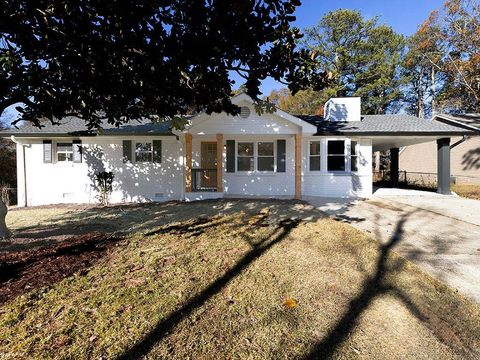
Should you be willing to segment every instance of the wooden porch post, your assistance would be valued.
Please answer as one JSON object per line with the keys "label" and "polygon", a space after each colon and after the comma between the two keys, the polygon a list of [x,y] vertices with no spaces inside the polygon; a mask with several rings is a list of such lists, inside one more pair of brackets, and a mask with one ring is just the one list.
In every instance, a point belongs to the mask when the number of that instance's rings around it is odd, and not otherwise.
{"label": "wooden porch post", "polygon": [[185,136],[185,162],[186,160],[185,167],[185,191],[187,192],[191,192],[192,190],[192,135],[187,133]]}
{"label": "wooden porch post", "polygon": [[302,140],[302,136],[300,133],[296,133],[298,134],[295,134],[295,198],[297,199],[301,199],[302,195],[301,186],[301,182],[302,178],[301,174],[302,168],[301,169],[302,159],[302,145],[301,147]]}
{"label": "wooden porch post", "polygon": [[219,133],[217,135],[216,133],[217,149],[217,172],[216,176],[217,192],[223,192],[223,134]]}

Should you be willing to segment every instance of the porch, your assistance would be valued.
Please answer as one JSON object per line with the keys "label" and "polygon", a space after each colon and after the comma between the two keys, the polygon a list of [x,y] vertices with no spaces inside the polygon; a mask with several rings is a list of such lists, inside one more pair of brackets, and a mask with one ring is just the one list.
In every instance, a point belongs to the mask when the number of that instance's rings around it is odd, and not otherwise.
{"label": "porch", "polygon": [[302,134],[268,134],[264,135],[224,134],[186,133],[185,138],[185,197],[187,201],[217,198],[227,195],[235,197],[242,196],[282,197],[301,198]]}

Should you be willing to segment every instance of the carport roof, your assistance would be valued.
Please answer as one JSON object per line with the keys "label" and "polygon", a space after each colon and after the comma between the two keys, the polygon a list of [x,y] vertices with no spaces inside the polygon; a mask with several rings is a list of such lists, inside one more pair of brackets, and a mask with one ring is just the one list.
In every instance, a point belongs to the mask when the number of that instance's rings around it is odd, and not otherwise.
{"label": "carport roof", "polygon": [[360,121],[342,122],[334,122],[326,121],[322,116],[302,115],[296,115],[301,119],[310,123],[317,127],[317,133],[314,135],[338,135],[361,136],[450,136],[473,135],[477,133],[472,129],[468,129],[454,124],[441,122],[436,120],[427,120],[408,115],[363,115]]}

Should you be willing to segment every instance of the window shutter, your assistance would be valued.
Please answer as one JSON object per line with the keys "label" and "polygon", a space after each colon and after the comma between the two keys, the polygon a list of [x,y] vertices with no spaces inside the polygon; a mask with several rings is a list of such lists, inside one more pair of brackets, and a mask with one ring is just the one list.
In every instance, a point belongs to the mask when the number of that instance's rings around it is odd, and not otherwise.
{"label": "window shutter", "polygon": [[277,140],[277,172],[286,172],[286,140]]}
{"label": "window shutter", "polygon": [[226,172],[235,172],[235,141],[233,140],[227,140],[226,143]]}
{"label": "window shutter", "polygon": [[162,161],[162,141],[160,140],[153,140],[153,162],[156,163],[161,163]]}
{"label": "window shutter", "polygon": [[132,160],[132,141],[130,140],[123,140],[123,161],[124,163],[133,161]]}
{"label": "window shutter", "polygon": [[73,152],[73,162],[76,163],[81,163],[82,161],[82,141],[80,140],[73,140],[72,144]]}
{"label": "window shutter", "polygon": [[52,163],[52,141],[50,140],[44,140],[43,143],[43,162],[46,163]]}

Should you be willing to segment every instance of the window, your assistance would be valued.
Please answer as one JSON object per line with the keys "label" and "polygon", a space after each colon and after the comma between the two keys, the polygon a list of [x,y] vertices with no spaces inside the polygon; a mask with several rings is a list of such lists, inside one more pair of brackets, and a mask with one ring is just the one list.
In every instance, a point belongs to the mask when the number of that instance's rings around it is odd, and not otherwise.
{"label": "window", "polygon": [[357,152],[358,143],[355,141],[351,141],[351,171],[353,172],[357,172],[358,170],[358,150]]}
{"label": "window", "polygon": [[254,171],[254,143],[238,143],[237,154],[237,171]]}
{"label": "window", "polygon": [[73,160],[73,148],[72,143],[57,143],[57,162],[72,162]]}
{"label": "window", "polygon": [[327,145],[328,151],[328,155],[327,164],[328,171],[345,171],[345,140],[328,140]]}
{"label": "window", "polygon": [[143,143],[136,143],[135,150],[135,161],[138,162],[152,162],[153,156],[153,152],[152,143],[150,142],[147,142]]}
{"label": "window", "polygon": [[311,141],[310,144],[309,163],[309,167],[310,171],[320,171],[321,167],[320,162],[321,164],[320,147],[320,141]]}
{"label": "window", "polygon": [[257,167],[258,171],[274,171],[274,142],[258,142]]}

